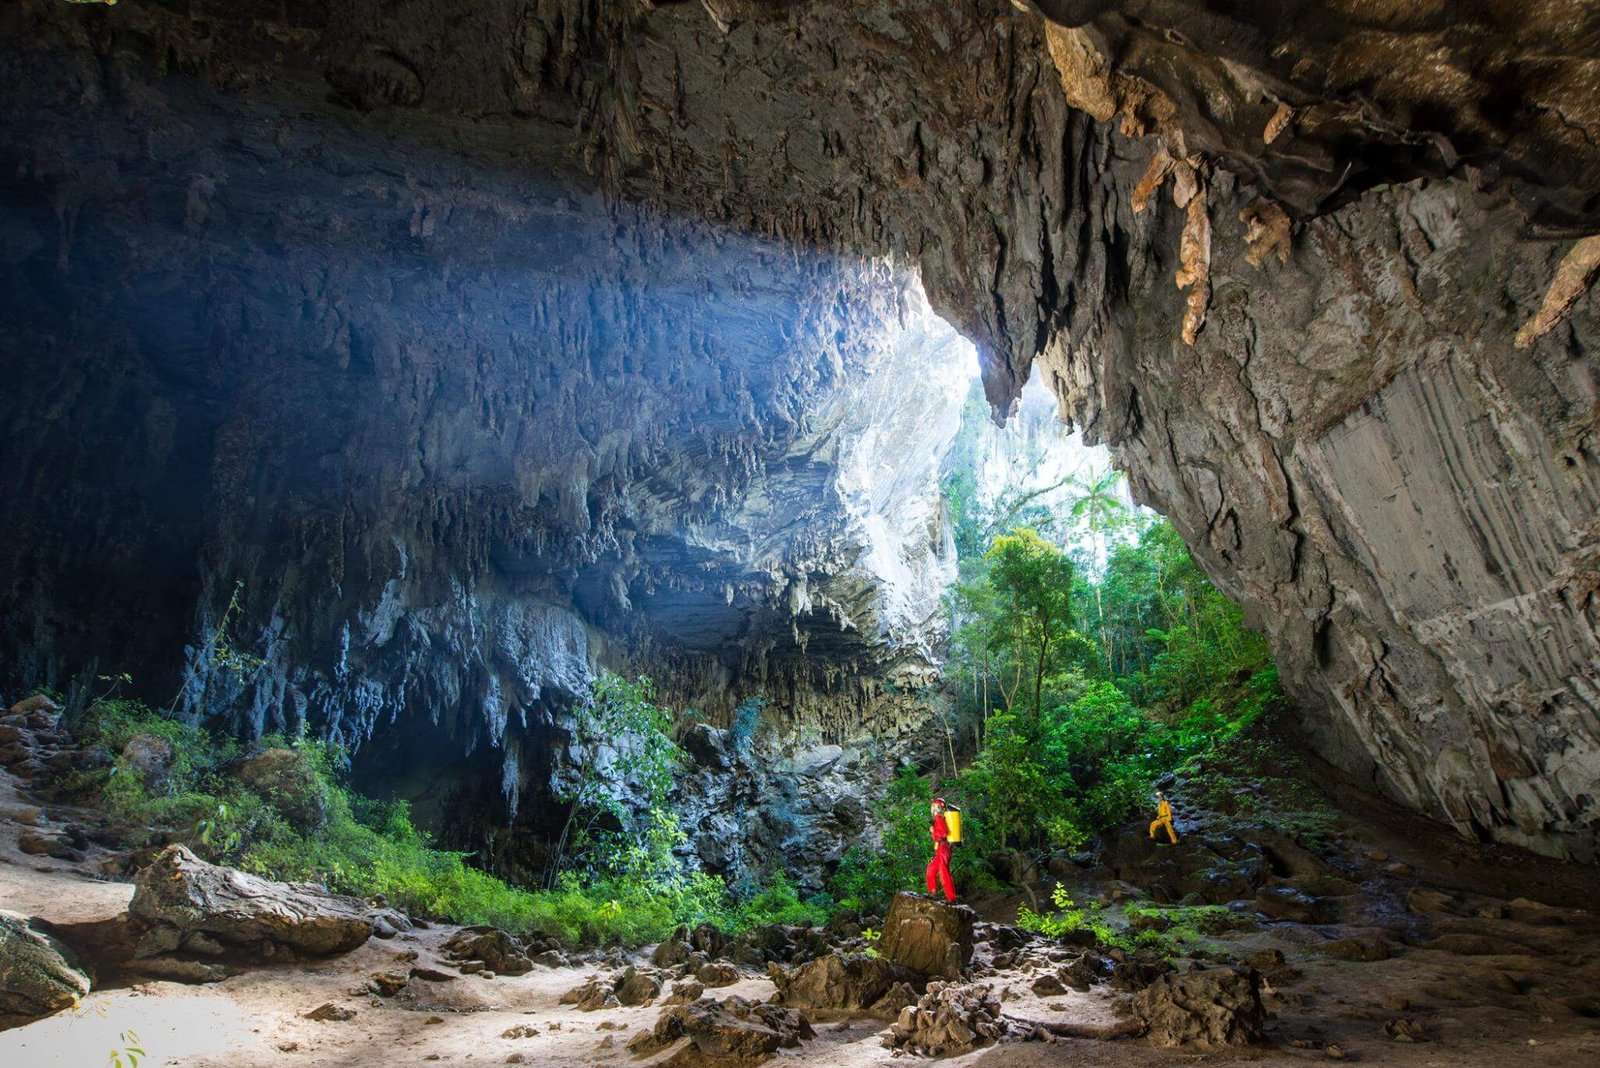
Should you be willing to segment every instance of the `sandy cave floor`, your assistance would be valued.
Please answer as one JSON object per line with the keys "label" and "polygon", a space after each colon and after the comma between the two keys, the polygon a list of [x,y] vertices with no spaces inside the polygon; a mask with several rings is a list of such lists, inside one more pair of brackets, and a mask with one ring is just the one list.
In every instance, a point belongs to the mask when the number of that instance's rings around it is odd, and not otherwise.
{"label": "sandy cave floor", "polygon": [[[76,1009],[0,1034],[0,1067],[37,1068],[104,1066],[124,1031],[135,1031],[153,1066],[349,1065],[364,1066],[452,1063],[566,1065],[651,1064],[667,1054],[636,1061],[621,1047],[639,1029],[652,1027],[660,1006],[583,1012],[558,1002],[563,993],[605,968],[596,965],[537,969],[522,977],[462,976],[446,983],[413,979],[396,997],[381,999],[363,989],[369,975],[422,964],[455,973],[439,949],[455,928],[437,927],[370,942],[350,954],[310,964],[262,967],[207,986],[151,981],[92,992]],[[1450,917],[1443,928],[1492,937],[1506,952],[1472,957],[1408,946],[1389,960],[1367,963],[1333,961],[1307,950],[1330,935],[1359,936],[1362,928],[1346,925],[1335,931],[1282,922],[1216,939],[1239,957],[1262,948],[1279,948],[1301,975],[1265,996],[1272,1018],[1265,1047],[1204,1052],[1158,1048],[1138,1040],[1013,1043],[947,1059],[944,1063],[1004,1068],[1060,1065],[1129,1066],[1182,1063],[1279,1065],[1329,1061],[1329,1044],[1353,1061],[1408,1066],[1600,1066],[1600,1026],[1594,996],[1600,989],[1600,926],[1590,912],[1534,909],[1533,922],[1516,922],[1486,898],[1485,916]],[[62,811],[39,816],[8,772],[0,777],[0,906],[62,924],[110,919],[125,909],[133,888],[90,875],[96,856],[71,864],[21,853],[16,843],[32,820],[68,818]],[[909,1060],[882,1046],[880,1020],[816,1020],[817,1038],[778,1057],[822,1068],[856,1068]],[[1025,1019],[1094,1024],[1114,1022],[1122,998],[1105,987],[1041,999],[1028,990],[1034,976],[1019,970],[983,979],[1009,989],[1006,1012]],[[765,999],[775,991],[768,978],[751,976],[707,995]],[[1384,1023],[1399,1017],[1423,1021],[1428,1040],[1402,1043],[1384,1034]],[[315,1022],[304,1014],[328,1001],[356,1011],[350,1020]],[[526,1024],[538,1030],[532,1037],[507,1038],[505,1033]]]}

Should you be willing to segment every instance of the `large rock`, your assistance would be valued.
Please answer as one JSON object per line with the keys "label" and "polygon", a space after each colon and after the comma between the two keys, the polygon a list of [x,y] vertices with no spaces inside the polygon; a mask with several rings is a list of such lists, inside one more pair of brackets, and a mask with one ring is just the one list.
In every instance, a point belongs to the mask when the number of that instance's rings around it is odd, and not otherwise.
{"label": "large rock", "polygon": [[1191,1045],[1214,1046],[1249,1044],[1260,1040],[1267,1014],[1260,998],[1260,978],[1254,971],[1217,968],[1194,972],[1166,974],[1134,996],[1130,1012],[1145,1023],[1151,1041],[1164,1046]]}
{"label": "large rock", "polygon": [[36,694],[18,701],[7,710],[7,716],[21,716],[28,727],[35,729],[50,729],[56,726],[60,718],[61,708],[53,699],[43,694]]}
{"label": "large rock", "polygon": [[90,991],[90,978],[77,964],[70,951],[49,935],[35,929],[27,917],[8,911],[0,911],[0,1030],[69,1008]]}
{"label": "large rock", "polygon": [[120,755],[120,766],[138,775],[147,790],[158,793],[165,788],[176,755],[171,741],[158,735],[140,732],[132,735],[124,745]]}
{"label": "large rock", "polygon": [[249,949],[270,954],[279,947],[310,956],[347,952],[363,944],[372,934],[366,906],[357,899],[335,895],[313,885],[278,882],[202,861],[181,844],[167,847],[139,876],[128,913],[152,927],[146,939],[161,952],[198,946]]}
{"label": "large rock", "polygon": [[468,926],[452,934],[442,947],[447,956],[456,961],[479,961],[496,974],[512,976],[525,974],[532,969],[533,963],[521,941],[503,930],[488,926]]}
{"label": "large rock", "polygon": [[1003,1013],[1000,999],[989,986],[964,986],[953,983],[933,983],[917,1003],[903,1008],[883,1041],[884,1047],[934,1057],[964,1053],[992,1042],[1028,1037],[1032,1029],[1007,1019]]}
{"label": "large rock", "polygon": [[616,984],[615,994],[620,1004],[626,1007],[632,1007],[651,1004],[661,991],[661,983],[659,978],[640,971],[630,965]]}
{"label": "large rock", "polygon": [[975,913],[966,906],[921,897],[908,893],[899,893],[894,897],[884,924],[878,950],[889,960],[922,975],[958,979],[962,974],[973,956]]}
{"label": "large rock", "polygon": [[896,985],[916,978],[906,969],[895,965],[885,958],[862,955],[843,956],[832,954],[790,969],[785,969],[775,964],[769,968],[769,976],[777,987],[779,1003],[792,1007],[830,1012],[852,1012],[874,1009]]}
{"label": "large rock", "polygon": [[304,833],[314,832],[326,822],[328,800],[324,786],[303,753],[280,747],[266,749],[244,759],[232,770],[235,777],[270,800],[283,816],[297,829]]}
{"label": "large rock", "polygon": [[629,1045],[630,1052],[640,1055],[655,1052],[684,1037],[689,1037],[696,1053],[713,1061],[751,1064],[763,1061],[782,1048],[795,1048],[802,1041],[816,1036],[806,1017],[792,1008],[753,1002],[736,995],[720,1000],[707,998],[665,1009],[651,1032],[637,1036]]}

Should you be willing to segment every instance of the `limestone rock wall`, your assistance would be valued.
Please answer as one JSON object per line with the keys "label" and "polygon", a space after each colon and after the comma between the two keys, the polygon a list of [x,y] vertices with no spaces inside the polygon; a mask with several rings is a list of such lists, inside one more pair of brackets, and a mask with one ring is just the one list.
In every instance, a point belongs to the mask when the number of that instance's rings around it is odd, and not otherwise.
{"label": "limestone rock wall", "polygon": [[[406,796],[447,842],[536,864],[568,711],[597,662],[657,673],[666,698],[715,719],[756,693],[793,721],[842,739],[917,718],[943,624],[938,598],[953,561],[934,486],[941,454],[957,427],[961,396],[926,371],[930,352],[965,345],[929,308],[912,273],[854,254],[801,249],[646,205],[608,199],[572,173],[565,128],[549,123],[539,167],[511,166],[505,144],[476,151],[402,129],[372,130],[343,103],[310,98],[293,72],[253,93],[162,72],[160,42],[192,41],[204,22],[153,8],[137,13],[130,36],[105,19],[29,4],[10,9],[0,65],[4,86],[4,219],[0,489],[10,516],[0,537],[0,672],[11,686],[126,670],[147,699],[252,734],[307,729],[354,749],[359,787]],[[209,61],[181,48],[180,68]]]}
{"label": "limestone rock wall", "polygon": [[[559,0],[384,4],[81,7],[25,0],[6,11],[7,164],[9,308],[50,309],[7,323],[15,379],[40,384],[8,409],[8,500],[20,501],[27,576],[8,598],[8,633],[52,632],[85,563],[74,544],[118,545],[124,572],[161,575],[193,558],[274,558],[264,573],[367,586],[317,628],[332,635],[397,572],[390,532],[337,503],[285,521],[264,506],[290,472],[361,491],[428,536],[403,550],[423,604],[443,604],[459,558],[495,562],[495,578],[467,585],[493,602],[568,605],[709,692],[741,670],[690,641],[663,643],[630,632],[630,608],[651,597],[675,619],[704,618],[729,575],[715,571],[694,597],[659,593],[706,563],[694,539],[668,539],[656,578],[591,567],[629,514],[638,533],[717,522],[796,441],[817,391],[887,306],[869,275],[810,254],[837,250],[917,268],[934,307],[977,343],[989,398],[1002,417],[1036,370],[1089,438],[1111,444],[1142,499],[1169,513],[1212,573],[1264,628],[1324,753],[1465,832],[1592,860],[1596,850],[1594,307],[1579,270],[1571,315],[1523,349],[1515,344],[1573,238],[1597,227],[1596,14],[1580,1],[1460,5],[960,0],[618,2]],[[668,456],[589,414],[599,407],[675,429],[723,420],[702,451]],[[747,632],[797,646],[790,605],[823,605],[811,576],[775,609],[753,597]],[[264,295],[218,266],[242,257],[290,258],[308,240],[319,253]],[[126,620],[189,611],[192,591],[138,581],[115,587]],[[92,259],[86,250],[134,246],[106,220],[163,219],[172,243]],[[722,313],[676,360],[646,360],[650,335]],[[77,454],[50,436],[64,411],[73,426],[120,426]],[[528,394],[565,397],[574,426],[517,413]],[[639,505],[690,471],[708,486],[673,508]],[[815,670],[806,657],[762,656],[768,677],[798,679]],[[694,389],[689,366],[729,368],[728,389]],[[781,276],[787,313],[745,321]],[[309,383],[331,423],[307,426],[297,387]],[[158,360],[118,357],[139,334],[161,336]],[[289,313],[312,344],[274,342],[271,323]],[[496,301],[504,272],[526,287],[512,312]],[[504,354],[532,339],[559,358],[522,362]],[[646,335],[597,338],[595,321],[635,323]],[[693,253],[694,219],[731,227]],[[205,604],[216,613],[235,568],[218,570]],[[171,292],[207,314],[170,322]],[[220,486],[196,500],[150,484]],[[877,667],[840,683],[869,694]],[[350,433],[397,417],[402,433]],[[542,537],[539,568],[515,566]],[[498,435],[545,443],[520,454]],[[355,387],[371,366],[384,388]],[[343,265],[381,257],[382,273]]]}

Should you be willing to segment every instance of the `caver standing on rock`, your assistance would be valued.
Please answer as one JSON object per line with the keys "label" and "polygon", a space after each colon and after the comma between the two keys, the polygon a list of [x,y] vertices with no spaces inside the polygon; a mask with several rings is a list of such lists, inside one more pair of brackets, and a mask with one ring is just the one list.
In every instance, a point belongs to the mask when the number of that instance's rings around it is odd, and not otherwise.
{"label": "caver standing on rock", "polygon": [[930,831],[935,846],[934,855],[926,870],[927,893],[932,896],[936,890],[936,879],[941,880],[947,902],[954,902],[956,898],[950,865],[951,849],[949,839],[949,828],[945,817],[946,803],[943,798],[935,798],[930,807],[932,819]]}
{"label": "caver standing on rock", "polygon": [[1149,835],[1152,839],[1156,838],[1158,829],[1164,828],[1172,844],[1177,844],[1178,839],[1174,829],[1172,808],[1169,801],[1161,791],[1156,791],[1157,805],[1157,819],[1150,824]]}

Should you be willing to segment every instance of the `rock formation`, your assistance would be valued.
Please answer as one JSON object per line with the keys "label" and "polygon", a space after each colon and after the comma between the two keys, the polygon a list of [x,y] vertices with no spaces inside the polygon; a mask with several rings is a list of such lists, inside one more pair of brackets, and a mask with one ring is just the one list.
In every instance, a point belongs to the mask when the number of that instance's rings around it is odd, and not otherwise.
{"label": "rock formation", "polygon": [[920,897],[910,893],[898,893],[892,900],[881,937],[881,952],[890,961],[924,976],[935,976],[953,980],[960,979],[973,956],[975,915],[969,907]]}
{"label": "rock formation", "polygon": [[1260,1041],[1267,1014],[1260,997],[1260,978],[1253,971],[1214,967],[1183,974],[1165,974],[1133,997],[1131,1012],[1147,1026],[1152,1041],[1165,1046],[1189,1045],[1214,1046],[1251,1044]]}
{"label": "rock formation", "polygon": [[[330,12],[246,0],[203,15],[138,4],[103,10],[25,0],[0,15],[6,203],[3,430],[0,674],[60,677],[96,651],[182,688],[192,712],[232,707],[255,730],[301,721],[364,746],[373,773],[443,784],[427,802],[443,825],[545,779],[561,719],[596,646],[654,666],[676,695],[771,692],[835,731],[889,717],[927,661],[871,547],[896,544],[939,557],[934,515],[873,542],[871,515],[846,506],[838,437],[811,420],[854,405],[909,302],[891,264],[918,272],[934,307],[978,345],[988,397],[1002,417],[1035,372],[1090,439],[1109,443],[1141,499],[1171,516],[1207,570],[1265,630],[1322,754],[1462,832],[1589,860],[1597,851],[1596,504],[1593,255],[1570,242],[1599,226],[1594,11],[1576,0],[1473,5],[960,0],[609,2],[385,6],[361,0]],[[241,579],[233,632],[272,665],[246,687],[216,663],[212,638]]]}
{"label": "rock formation", "polygon": [[199,860],[185,846],[169,846],[140,875],[127,913],[147,928],[135,953],[142,958],[178,951],[216,956],[237,951],[261,957],[334,954],[347,952],[365,943],[372,933],[372,922],[361,900],[331,894],[317,886],[281,883]]}
{"label": "rock formation", "polygon": [[48,934],[34,929],[28,917],[0,909],[0,1030],[53,1013],[73,1005],[90,991],[90,980],[69,951]]}

